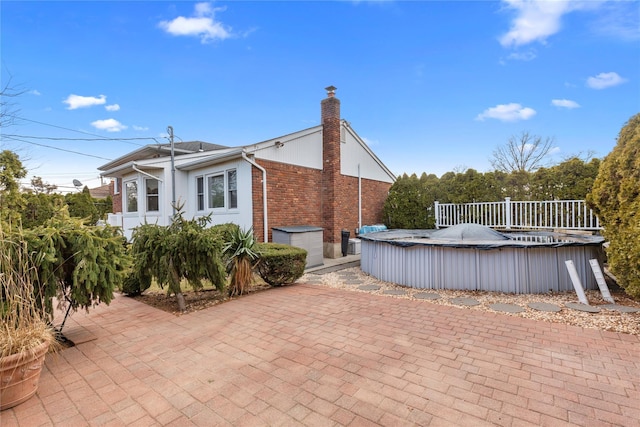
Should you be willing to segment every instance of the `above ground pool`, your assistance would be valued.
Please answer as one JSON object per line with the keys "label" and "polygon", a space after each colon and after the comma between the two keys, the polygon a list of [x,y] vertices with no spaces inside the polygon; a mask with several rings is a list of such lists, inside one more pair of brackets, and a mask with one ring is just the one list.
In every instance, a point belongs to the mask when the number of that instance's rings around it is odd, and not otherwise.
{"label": "above ground pool", "polygon": [[361,268],[364,272],[381,280],[415,288],[428,289],[472,290],[512,293],[537,293],[575,291],[565,264],[565,260],[573,260],[584,289],[599,289],[589,263],[589,259],[597,259],[601,267],[604,256],[603,245],[604,239],[600,236],[537,231],[505,233],[475,224],[462,224],[438,230],[392,230],[361,234]]}

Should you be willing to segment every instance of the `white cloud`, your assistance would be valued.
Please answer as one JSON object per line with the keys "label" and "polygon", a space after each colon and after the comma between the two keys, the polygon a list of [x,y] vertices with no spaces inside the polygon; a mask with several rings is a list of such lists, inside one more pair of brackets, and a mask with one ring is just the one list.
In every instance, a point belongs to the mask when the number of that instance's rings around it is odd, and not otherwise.
{"label": "white cloud", "polygon": [[606,73],[601,73],[593,77],[589,77],[587,80],[587,86],[594,89],[604,89],[610,87],[616,86],[620,84],[625,83],[627,80],[618,75],[616,72],[608,72]]}
{"label": "white cloud", "polygon": [[535,51],[531,50],[524,52],[517,52],[511,53],[508,57],[508,59],[512,60],[525,61],[530,61],[536,58],[537,55]]}
{"label": "white cloud", "polygon": [[561,27],[561,20],[562,16],[573,11],[578,10],[598,7],[600,2],[595,2],[573,1],[567,0],[561,1],[539,0],[503,0],[507,7],[516,11],[516,17],[512,20],[510,30],[498,39],[503,47],[515,47],[528,44],[536,41],[544,43],[548,37],[560,31]]}
{"label": "white cloud", "polygon": [[166,32],[175,36],[190,36],[199,37],[202,43],[206,43],[218,39],[222,40],[231,37],[231,29],[225,26],[219,21],[215,21],[215,13],[226,9],[224,8],[213,8],[211,3],[196,3],[194,10],[194,17],[188,17],[180,16],[170,21],[162,21],[157,25]]}
{"label": "white cloud", "polygon": [[36,95],[34,96],[39,96],[42,94],[39,91],[34,89],[34,90],[29,91],[29,94]]}
{"label": "white cloud", "polygon": [[476,120],[483,121],[486,119],[496,119],[502,121],[510,122],[522,120],[527,120],[533,117],[537,113],[534,109],[527,107],[523,107],[517,103],[511,103],[507,104],[501,104],[487,109],[476,117]]}
{"label": "white cloud", "polygon": [[638,25],[638,6],[637,2],[627,1],[616,1],[614,2],[607,2],[605,6],[600,10],[597,18],[590,26],[594,33],[622,40],[631,42],[640,40],[640,25]]}
{"label": "white cloud", "polygon": [[578,108],[581,106],[576,102],[571,100],[563,99],[552,99],[551,104],[557,107],[565,108],[570,109]]}
{"label": "white cloud", "polygon": [[145,127],[134,125],[132,126],[135,131],[147,131],[150,129],[147,127]]}
{"label": "white cloud", "polygon": [[93,106],[98,105],[102,105],[106,103],[106,95],[100,95],[97,97],[87,96],[89,97],[71,94],[62,102],[68,105],[67,109],[72,110],[80,108],[84,108]]}
{"label": "white cloud", "polygon": [[110,105],[106,105],[105,108],[108,111],[116,111],[120,110],[120,108],[119,104],[114,104]]}
{"label": "white cloud", "polygon": [[114,119],[107,119],[103,120],[96,120],[90,124],[97,129],[101,130],[105,130],[108,132],[118,132],[127,129],[127,126],[123,125],[118,121]]}

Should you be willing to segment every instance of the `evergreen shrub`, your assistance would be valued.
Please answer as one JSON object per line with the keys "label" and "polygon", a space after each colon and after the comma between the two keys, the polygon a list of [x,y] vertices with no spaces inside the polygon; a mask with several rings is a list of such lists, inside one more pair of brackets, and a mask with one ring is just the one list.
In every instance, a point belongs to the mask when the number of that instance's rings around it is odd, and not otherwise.
{"label": "evergreen shrub", "polygon": [[36,299],[41,301],[47,313],[52,317],[54,296],[62,304],[68,304],[74,311],[80,308],[87,310],[91,307],[103,303],[109,304],[113,298],[113,291],[121,286],[132,263],[125,246],[126,240],[118,228],[108,227],[86,226],[80,218],[70,218],[65,207],[41,226],[25,230],[14,238],[24,240],[29,253],[35,258],[32,281],[37,292]]}
{"label": "evergreen shrub", "polygon": [[601,163],[592,191],[586,200],[597,214],[604,229],[603,234],[609,245],[606,251],[609,267],[627,294],[640,298],[640,113],[629,120],[620,132],[616,146]]}
{"label": "evergreen shrub", "polygon": [[[175,295],[180,312],[187,311],[181,284],[184,279],[191,288],[197,291],[203,288],[204,281],[208,281],[219,291],[223,291],[226,283],[226,276],[222,258],[222,250],[224,242],[221,241],[219,230],[206,227],[210,221],[210,216],[188,220],[183,217],[180,206],[170,225],[162,226],[151,224],[144,224],[135,228],[132,237],[131,253],[134,261],[132,273],[139,284],[140,291],[148,290],[153,279],[162,288],[167,287],[167,293]],[[129,284],[135,285],[134,279],[129,279]]]}
{"label": "evergreen shrub", "polygon": [[270,285],[275,286],[279,286],[295,282],[299,278],[303,275],[306,263],[307,251],[303,249],[285,244],[275,243],[258,243],[257,248],[260,257],[257,266],[258,273],[263,280]]}

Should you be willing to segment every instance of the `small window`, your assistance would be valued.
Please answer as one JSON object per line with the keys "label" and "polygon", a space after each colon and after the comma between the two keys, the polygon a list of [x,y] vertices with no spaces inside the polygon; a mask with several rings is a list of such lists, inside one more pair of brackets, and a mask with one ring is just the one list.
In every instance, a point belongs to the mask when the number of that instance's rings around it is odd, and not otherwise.
{"label": "small window", "polygon": [[152,179],[148,178],[145,180],[146,184],[146,199],[147,203],[146,210],[149,212],[155,212],[159,211],[159,181],[156,179]]}
{"label": "small window", "polygon": [[201,177],[196,177],[197,197],[197,210],[199,211],[203,211],[205,207],[204,202],[205,193],[204,192],[204,177],[200,176]]}
{"label": "small window", "polygon": [[114,184],[114,194],[119,194],[121,190],[122,181],[121,178],[116,178]]}
{"label": "small window", "polygon": [[126,202],[126,212],[137,212],[138,208],[137,203],[138,205],[138,200],[137,183],[134,181],[130,181],[125,183]]}
{"label": "small window", "polygon": [[227,171],[228,200],[229,209],[235,209],[238,207],[237,192],[237,174],[235,169]]}
{"label": "small window", "polygon": [[215,208],[224,208],[225,206],[224,200],[225,196],[224,189],[224,175],[216,175],[208,177],[209,202],[208,207],[212,209]]}

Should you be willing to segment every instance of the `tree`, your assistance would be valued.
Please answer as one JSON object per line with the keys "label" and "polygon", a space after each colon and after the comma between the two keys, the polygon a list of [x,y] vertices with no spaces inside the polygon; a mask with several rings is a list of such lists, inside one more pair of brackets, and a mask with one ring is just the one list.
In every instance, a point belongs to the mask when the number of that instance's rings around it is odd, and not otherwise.
{"label": "tree", "polygon": [[515,194],[521,193],[526,200],[580,200],[585,199],[587,195],[591,190],[599,168],[600,160],[596,158],[588,159],[583,159],[577,156],[572,156],[560,163],[550,167],[542,167],[527,176],[523,176],[520,180],[527,185],[526,191],[519,191],[514,188],[511,190]]}
{"label": "tree", "polygon": [[26,91],[12,85],[12,76],[9,76],[5,85],[0,90],[0,129],[3,129],[13,124],[18,114],[18,110],[13,100],[13,99],[25,93]]}
{"label": "tree", "polygon": [[31,271],[36,289],[41,289],[42,293],[38,299],[47,307],[47,312],[53,315],[53,300],[55,296],[60,304],[68,304],[73,311],[82,308],[86,310],[100,303],[109,304],[113,297],[114,290],[121,285],[126,273],[129,269],[131,261],[125,246],[126,240],[119,229],[112,227],[85,226],[80,219],[70,217],[66,207],[62,207],[56,214],[42,225],[16,234],[16,241],[25,241],[30,254],[34,256],[34,267]]}
{"label": "tree", "polygon": [[105,220],[107,219],[109,213],[111,213],[113,208],[112,196],[110,195],[103,199],[97,198],[93,198],[93,203],[97,210],[98,215],[98,219]]}
{"label": "tree", "polygon": [[[389,228],[405,228],[410,229],[427,228],[430,222],[428,208],[433,205],[434,198],[429,196],[429,190],[428,183],[430,180],[427,176],[423,182],[414,174],[410,176],[405,174],[396,180],[389,190],[389,194],[384,204],[383,208],[385,223]],[[433,213],[431,213],[431,227],[433,227]]]}
{"label": "tree", "polygon": [[[169,294],[175,294],[180,312],[187,311],[181,284],[183,278],[195,291],[203,288],[203,280],[208,280],[220,291],[224,290],[226,275],[222,260],[222,231],[205,227],[210,221],[210,217],[205,217],[185,220],[179,207],[170,226],[160,226],[153,224],[143,224],[134,230],[131,250],[134,261],[133,272],[126,285],[137,293],[149,288],[153,279],[163,288],[167,285]],[[133,285],[131,281],[138,282]]]}
{"label": "tree", "polygon": [[27,229],[43,225],[52,218],[65,206],[64,197],[60,194],[54,193],[50,194],[40,193],[23,193],[24,207],[21,213],[22,227]]}
{"label": "tree", "polygon": [[609,242],[607,253],[609,267],[627,293],[635,297],[640,297],[640,155],[640,113],[630,118],[620,132],[617,143],[611,153],[602,161],[591,192],[587,197],[587,201],[597,214],[604,229],[602,234]]}
{"label": "tree", "polygon": [[13,152],[8,150],[3,150],[0,154],[0,220],[5,220],[13,222],[17,221],[24,206],[24,201],[21,193],[19,180],[25,177],[27,172],[19,158],[19,156]]}
{"label": "tree", "polygon": [[35,176],[31,178],[31,184],[33,192],[37,194],[51,194],[57,190],[57,185],[48,183],[43,181],[41,177]]}
{"label": "tree", "polygon": [[86,224],[95,224],[100,219],[98,210],[95,205],[88,188],[86,185],[81,193],[69,193],[65,195],[65,200],[69,208],[69,212],[72,217],[84,218]]}
{"label": "tree", "polygon": [[553,148],[554,139],[548,137],[544,139],[539,136],[530,134],[529,132],[524,131],[519,135],[510,137],[506,145],[497,147],[493,152],[493,156],[490,160],[493,167],[497,170],[509,173],[516,172],[531,172],[536,170],[543,165],[545,159]]}

